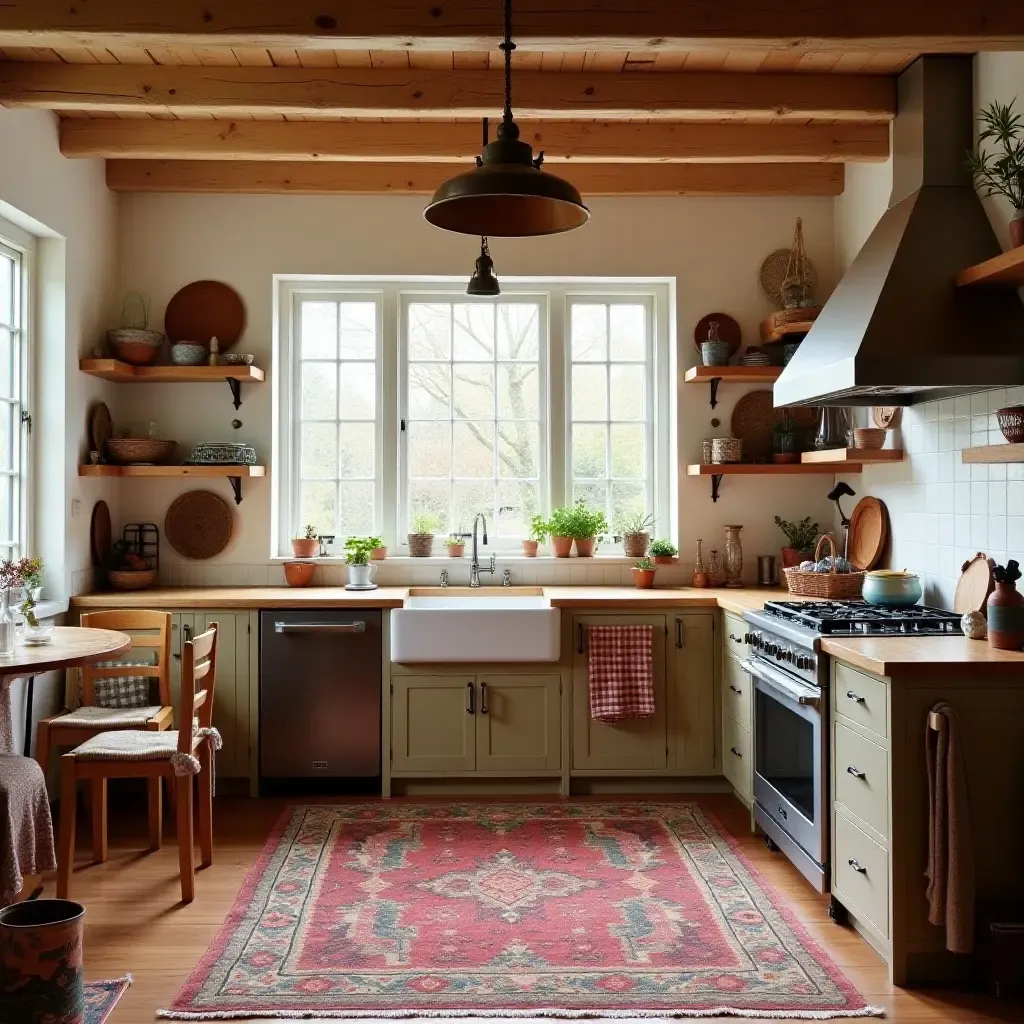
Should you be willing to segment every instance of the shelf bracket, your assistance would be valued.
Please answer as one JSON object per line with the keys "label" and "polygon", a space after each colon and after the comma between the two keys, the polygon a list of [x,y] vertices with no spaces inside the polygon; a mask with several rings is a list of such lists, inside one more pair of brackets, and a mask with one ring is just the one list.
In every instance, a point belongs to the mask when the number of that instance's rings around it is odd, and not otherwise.
{"label": "shelf bracket", "polygon": [[237,411],[241,405],[241,399],[240,395],[241,391],[241,381],[235,378],[227,378],[227,382],[232,394],[233,405]]}
{"label": "shelf bracket", "polygon": [[711,495],[713,503],[719,501],[719,492],[723,474],[712,474],[711,477],[712,486]]}
{"label": "shelf bracket", "polygon": [[242,498],[242,478],[240,477],[231,476],[227,478],[232,488],[234,495],[236,505],[241,504]]}
{"label": "shelf bracket", "polygon": [[722,379],[721,377],[712,377],[710,380],[710,406],[713,410],[717,406],[718,402],[717,398],[719,385]]}

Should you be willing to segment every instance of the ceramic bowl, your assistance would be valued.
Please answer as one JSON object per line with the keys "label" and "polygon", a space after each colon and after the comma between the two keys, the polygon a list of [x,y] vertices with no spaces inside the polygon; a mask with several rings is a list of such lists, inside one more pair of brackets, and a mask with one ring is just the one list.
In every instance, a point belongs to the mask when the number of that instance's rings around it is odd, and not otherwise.
{"label": "ceramic bowl", "polygon": [[915,604],[922,598],[923,590],[919,577],[913,573],[889,570],[878,570],[866,573],[863,584],[862,597],[868,604],[896,607],[910,606]]}
{"label": "ceramic bowl", "polygon": [[284,571],[287,584],[292,587],[305,587],[310,585],[313,579],[316,566],[314,562],[300,561],[289,561],[284,563]]}
{"label": "ceramic bowl", "polygon": [[162,333],[139,329],[115,329],[107,332],[107,338],[117,359],[132,365],[151,365],[158,357],[164,337]]}
{"label": "ceramic bowl", "polygon": [[251,353],[239,353],[230,352],[220,355],[220,361],[226,365],[252,365],[256,357]]}
{"label": "ceramic bowl", "polygon": [[204,344],[192,342],[179,342],[171,345],[170,354],[171,361],[174,365],[185,366],[194,366],[203,364],[207,361],[209,354],[209,348]]}

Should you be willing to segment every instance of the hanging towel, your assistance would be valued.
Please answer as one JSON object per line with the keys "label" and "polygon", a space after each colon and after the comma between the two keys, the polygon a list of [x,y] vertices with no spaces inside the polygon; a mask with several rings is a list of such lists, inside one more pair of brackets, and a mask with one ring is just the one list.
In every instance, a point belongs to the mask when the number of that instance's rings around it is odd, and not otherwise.
{"label": "hanging towel", "polygon": [[926,756],[929,796],[927,890],[930,923],[946,927],[946,949],[956,953],[969,953],[973,950],[975,889],[974,863],[966,781],[958,732],[952,707],[946,703],[937,703],[926,721]]}
{"label": "hanging towel", "polygon": [[589,697],[591,718],[612,723],[627,718],[649,717],[655,714],[653,658],[652,653],[653,627],[649,625],[629,625],[625,626],[592,626],[588,628],[589,651]]}

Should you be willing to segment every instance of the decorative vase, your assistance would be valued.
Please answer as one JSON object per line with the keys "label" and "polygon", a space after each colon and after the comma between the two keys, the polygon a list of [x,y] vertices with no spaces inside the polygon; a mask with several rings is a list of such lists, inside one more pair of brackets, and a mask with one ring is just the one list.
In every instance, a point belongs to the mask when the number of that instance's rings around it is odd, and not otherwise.
{"label": "decorative vase", "polygon": [[729,343],[720,339],[719,334],[719,321],[710,321],[707,339],[701,343],[701,352],[704,365],[709,366],[723,366],[728,365],[731,352],[731,347]]}
{"label": "decorative vase", "polygon": [[712,449],[713,447],[711,438],[706,438],[702,440],[701,453],[702,451],[702,464],[711,464],[712,460]]}
{"label": "decorative vase", "polygon": [[433,534],[414,534],[410,533],[407,536],[410,557],[431,557],[434,538]]}
{"label": "decorative vase", "polygon": [[294,538],[291,542],[294,557],[299,559],[312,558],[317,555],[319,548],[319,541],[315,538]]}
{"label": "decorative vase", "polygon": [[522,541],[523,553],[525,557],[537,557],[539,544],[538,540],[526,539]]}
{"label": "decorative vase", "polygon": [[637,589],[649,589],[653,588],[656,574],[656,570],[633,567],[632,572],[634,578],[634,582]]}
{"label": "decorative vase", "polygon": [[553,556],[557,558],[566,558],[570,556],[571,551],[573,544],[573,538],[569,537],[552,535],[550,539]]}
{"label": "decorative vase", "polygon": [[692,579],[692,586],[695,588],[705,588],[709,586],[709,581],[702,556],[702,539],[697,539],[697,550]]}
{"label": "decorative vase", "polygon": [[623,536],[623,551],[626,556],[636,558],[643,558],[646,554],[649,541],[649,535],[646,531],[639,533],[631,533]]}
{"label": "decorative vase", "polygon": [[739,536],[742,526],[738,525],[725,525],[726,537],[724,565],[726,577],[725,587],[738,588],[743,586],[742,581],[743,558],[741,542]]}
{"label": "decorative vase", "polygon": [[10,609],[10,591],[4,588],[0,593],[0,658],[13,657],[15,638],[15,621]]}
{"label": "decorative vase", "polygon": [[1020,209],[1015,211],[1009,223],[1009,228],[1011,243],[1012,247],[1017,247],[1024,246],[1024,209]]}
{"label": "decorative vase", "polygon": [[1004,583],[996,582],[994,592],[989,596],[987,604],[988,638],[989,645],[994,648],[1004,650],[1018,650],[1024,647],[1024,596],[1017,591],[1014,583]]}
{"label": "decorative vase", "polygon": [[724,585],[725,581],[725,573],[721,557],[716,549],[712,549],[708,565],[707,573],[708,577],[708,585],[712,587],[719,587]]}
{"label": "decorative vase", "polygon": [[576,553],[578,557],[592,557],[594,553],[596,538],[593,537],[585,538],[576,537],[575,540]]}

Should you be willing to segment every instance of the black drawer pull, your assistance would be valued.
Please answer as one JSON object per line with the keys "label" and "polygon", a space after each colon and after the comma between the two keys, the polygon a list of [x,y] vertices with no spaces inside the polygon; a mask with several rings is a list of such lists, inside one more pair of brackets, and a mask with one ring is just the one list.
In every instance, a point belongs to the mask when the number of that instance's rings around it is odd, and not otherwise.
{"label": "black drawer pull", "polygon": [[732,684],[729,684],[729,689],[738,695],[742,695],[743,691]]}
{"label": "black drawer pull", "polygon": [[475,714],[475,708],[474,685],[472,681],[466,683],[467,691],[467,701],[466,710],[468,714],[473,715]]}
{"label": "black drawer pull", "polygon": [[732,754],[738,757],[742,758],[742,753],[734,746],[730,748]]}
{"label": "black drawer pull", "polygon": [[846,771],[854,777],[862,780],[866,778],[866,773],[862,771],[851,765],[847,767]]}
{"label": "black drawer pull", "polygon": [[861,865],[856,858],[850,858],[848,861],[849,866],[855,871],[862,874],[867,874],[867,869]]}
{"label": "black drawer pull", "polygon": [[734,643],[741,644],[744,642],[743,639],[730,632],[728,636]]}
{"label": "black drawer pull", "polygon": [[855,692],[849,689],[846,694],[847,698],[861,704],[865,703],[865,698],[859,695]]}
{"label": "black drawer pull", "polygon": [[682,649],[684,645],[683,634],[683,623],[680,618],[676,618],[675,622],[676,630],[676,645],[677,649]]}
{"label": "black drawer pull", "polygon": [[481,714],[485,715],[488,714],[487,691],[487,686],[486,682],[481,682],[480,686],[481,692],[481,703],[480,708]]}

